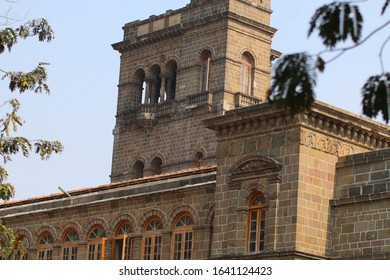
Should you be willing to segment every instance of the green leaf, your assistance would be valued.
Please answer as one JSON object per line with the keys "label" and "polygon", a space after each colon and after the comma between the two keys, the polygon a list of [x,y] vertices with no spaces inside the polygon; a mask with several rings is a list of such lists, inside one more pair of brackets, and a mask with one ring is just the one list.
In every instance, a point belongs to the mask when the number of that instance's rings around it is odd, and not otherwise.
{"label": "green leaf", "polygon": [[318,57],[316,63],[316,68],[322,73],[324,72],[325,68],[325,64],[326,64],[324,60],[320,57]]}
{"label": "green leaf", "polygon": [[315,97],[314,88],[316,84],[317,75],[315,71],[315,67],[314,62],[311,56],[305,53],[296,53],[298,54],[287,55],[283,57],[276,62],[272,77],[272,84],[269,93],[269,101],[278,103],[280,105],[294,112],[303,111],[301,110],[309,109],[313,102]]}
{"label": "green leaf", "polygon": [[384,120],[387,124],[389,120],[390,94],[390,73],[386,73],[384,74],[370,77],[362,89],[363,100],[362,101],[363,109],[363,113],[370,118],[375,117],[381,112]]}
{"label": "green leaf", "polygon": [[46,160],[50,158],[50,156],[54,153],[58,154],[62,152],[63,151],[63,147],[61,143],[57,141],[53,141],[39,140],[34,145],[35,149],[35,153],[40,155],[40,156],[42,160]]}
{"label": "green leaf", "polygon": [[317,9],[311,20],[308,35],[309,36],[317,29],[319,33],[319,37],[323,40],[323,44],[331,49],[335,47],[338,42],[345,41],[349,38],[355,43],[359,42],[362,35],[363,17],[358,6],[345,2],[334,2],[328,5],[324,5]]}

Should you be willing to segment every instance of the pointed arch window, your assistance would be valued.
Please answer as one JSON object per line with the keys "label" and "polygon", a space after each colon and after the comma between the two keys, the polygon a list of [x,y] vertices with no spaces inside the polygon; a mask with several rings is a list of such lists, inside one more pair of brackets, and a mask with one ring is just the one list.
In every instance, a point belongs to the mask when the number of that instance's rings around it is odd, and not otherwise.
{"label": "pointed arch window", "polygon": [[66,232],[66,233],[63,239],[63,246],[62,244],[63,250],[62,249],[63,256],[63,260],[77,260],[78,248],[77,243],[79,240],[79,236],[76,230],[72,229],[71,229]]}
{"label": "pointed arch window", "polygon": [[48,232],[46,232],[42,234],[38,240],[38,260],[52,260],[53,256],[53,245],[54,241],[53,236]]}
{"label": "pointed arch window", "polygon": [[143,251],[143,260],[160,260],[162,251],[162,234],[163,226],[160,220],[156,217],[152,217],[148,221],[144,227],[143,232],[143,238],[142,242],[143,248],[142,253]]}
{"label": "pointed arch window", "polygon": [[201,78],[201,92],[204,93],[208,91],[209,91],[209,82],[210,76],[211,56],[211,52],[207,50],[205,50],[204,52],[203,50],[202,57]]}
{"label": "pointed arch window", "polygon": [[103,227],[99,225],[93,227],[90,232],[87,239],[88,243],[88,259],[91,260],[100,260],[104,259],[104,252],[110,250],[105,250],[106,244],[106,233]]}
{"label": "pointed arch window", "polygon": [[243,53],[241,57],[241,61],[240,80],[240,84],[241,86],[240,91],[245,94],[249,94],[248,95],[252,94],[253,80],[253,60],[251,56],[247,53]]}
{"label": "pointed arch window", "polygon": [[179,216],[174,222],[173,229],[173,239],[172,243],[173,247],[172,254],[172,259],[176,260],[192,259],[193,237],[193,225],[194,223],[192,218],[189,213],[184,213]]}
{"label": "pointed arch window", "polygon": [[262,193],[258,193],[252,197],[249,203],[248,219],[247,236],[247,248],[248,252],[257,252],[265,250],[265,234],[266,212],[267,208],[266,207],[266,203],[264,195]]}

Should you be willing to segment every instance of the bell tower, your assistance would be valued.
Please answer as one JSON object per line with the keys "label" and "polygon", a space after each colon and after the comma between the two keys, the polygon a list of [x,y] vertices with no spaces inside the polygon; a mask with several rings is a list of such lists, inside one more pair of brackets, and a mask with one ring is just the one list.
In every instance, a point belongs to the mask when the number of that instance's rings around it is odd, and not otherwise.
{"label": "bell tower", "polygon": [[177,10],[169,10],[163,14],[125,24],[123,41],[112,45],[121,55],[120,73],[118,89],[118,98],[111,177],[112,182],[174,172],[180,170],[212,165],[216,163],[216,141],[214,132],[205,128],[202,122],[207,118],[223,115],[225,111],[240,107],[257,104],[265,101],[270,82],[271,58],[280,55],[271,49],[272,38],[276,30],[270,26],[270,0],[192,0],[187,6]]}

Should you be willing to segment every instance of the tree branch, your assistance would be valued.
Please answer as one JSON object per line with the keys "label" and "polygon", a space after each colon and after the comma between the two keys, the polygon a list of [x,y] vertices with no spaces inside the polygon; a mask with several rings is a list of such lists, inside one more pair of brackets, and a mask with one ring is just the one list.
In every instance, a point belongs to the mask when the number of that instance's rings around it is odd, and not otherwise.
{"label": "tree branch", "polygon": [[385,72],[385,70],[383,58],[383,52],[386,45],[390,40],[390,36],[389,36],[382,45],[381,49],[380,50],[379,56],[382,70],[383,75]]}

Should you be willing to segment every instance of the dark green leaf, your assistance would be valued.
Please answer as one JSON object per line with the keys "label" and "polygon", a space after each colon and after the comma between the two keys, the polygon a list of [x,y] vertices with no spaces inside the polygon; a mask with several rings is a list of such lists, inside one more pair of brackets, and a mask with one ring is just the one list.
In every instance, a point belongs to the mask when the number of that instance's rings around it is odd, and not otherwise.
{"label": "dark green leaf", "polygon": [[319,37],[323,40],[323,43],[326,47],[333,48],[341,41],[346,41],[349,37],[355,43],[359,42],[361,38],[362,32],[363,17],[359,10],[358,6],[345,2],[335,2],[323,6],[317,9],[311,20],[308,35],[309,36],[317,29],[319,33]]}
{"label": "dark green leaf", "polygon": [[326,64],[324,60],[320,57],[318,57],[316,63],[316,67],[320,72],[324,72],[325,68],[325,64]]}
{"label": "dark green leaf", "polygon": [[272,84],[269,93],[269,101],[277,103],[295,112],[307,109],[309,109],[314,100],[315,93],[314,92],[314,88],[316,84],[317,75],[315,71],[315,64],[311,56],[305,53],[296,53],[298,54],[286,55],[277,61],[272,77]]}
{"label": "dark green leaf", "polygon": [[362,90],[363,99],[362,101],[363,109],[363,113],[370,118],[375,117],[381,112],[384,120],[387,124],[389,120],[390,96],[390,72],[385,74],[370,77],[364,86]]}

